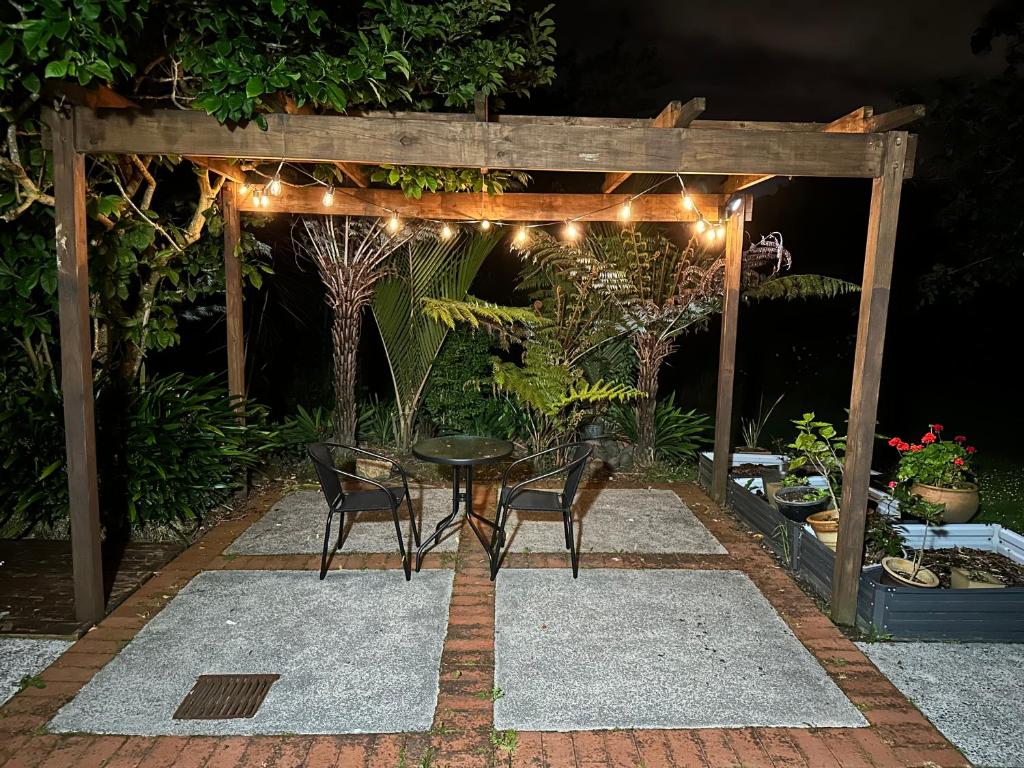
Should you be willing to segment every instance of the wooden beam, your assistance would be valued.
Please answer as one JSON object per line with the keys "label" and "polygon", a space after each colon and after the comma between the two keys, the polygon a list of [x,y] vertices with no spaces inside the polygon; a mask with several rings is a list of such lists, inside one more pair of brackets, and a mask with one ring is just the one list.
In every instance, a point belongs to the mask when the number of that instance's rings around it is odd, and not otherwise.
{"label": "wooden beam", "polygon": [[246,183],[246,177],[243,171],[238,167],[221,158],[206,157],[191,155],[186,155],[185,158],[197,165],[212,171],[232,181],[239,183]]}
{"label": "wooden beam", "polygon": [[[823,125],[817,130],[834,133],[883,133],[906,125],[924,116],[926,111],[925,106],[918,104],[904,107],[878,115],[874,115],[872,106],[861,107],[827,124]],[[728,178],[722,188],[724,194],[742,190],[775,177],[771,175],[741,175]],[[908,157],[909,162],[904,165],[905,178],[910,178],[913,173],[915,152]],[[916,137],[914,137],[914,148],[916,151]]]}
{"label": "wooden beam", "polygon": [[105,609],[98,496],[93,384],[92,379],[86,215],[86,189],[84,157],[73,149],[74,117],[62,117],[48,109],[43,112],[53,140],[54,213],[55,221],[62,392],[64,413],[72,552],[72,565],[76,618],[83,623],[95,623],[103,617]]}
{"label": "wooden beam", "polygon": [[[336,189],[332,207],[326,208],[322,204],[323,187],[284,187],[280,195],[269,197],[269,207],[255,206],[251,196],[240,196],[238,209],[244,212],[380,216],[394,210],[403,216],[456,221],[488,219],[495,221],[559,221],[578,218],[583,221],[618,221],[621,205],[631,196],[622,194],[575,194],[507,193],[493,196],[481,193],[424,193],[419,200],[407,198],[401,190],[367,189]],[[696,211],[686,211],[678,194],[648,194],[631,201],[631,218],[636,221],[673,222],[691,222],[697,220]],[[717,220],[724,217],[724,205],[730,198],[715,194],[693,194],[692,198],[706,219]]]}
{"label": "wooden beam", "polygon": [[834,569],[832,599],[832,619],[840,624],[853,625],[856,619],[858,589],[861,572],[870,473],[874,442],[883,350],[900,201],[908,136],[904,131],[886,134],[885,175],[873,180],[853,375],[847,444],[840,508],[840,524]]}
{"label": "wooden beam", "polygon": [[76,150],[86,153],[196,154],[208,157],[267,159],[285,158],[298,162],[348,162],[600,172],[615,171],[709,174],[772,174],[802,176],[874,177],[881,173],[881,138],[876,135],[681,129],[514,125],[393,119],[385,121],[356,117],[268,114],[266,132],[253,124],[231,130],[199,111],[168,110],[152,112],[121,110],[97,111],[76,107]]}
{"label": "wooden beam", "polygon": [[719,362],[712,478],[712,498],[719,504],[725,504],[729,469],[731,462],[731,423],[733,404],[738,315],[744,241],[744,202],[726,223],[725,256],[725,273],[723,291],[723,304]]}
{"label": "wooden beam", "polygon": [[358,188],[368,188],[371,182],[370,174],[366,168],[356,163],[340,162],[334,163],[343,174],[353,182]]}
{"label": "wooden beam", "polygon": [[225,182],[221,192],[221,202],[224,244],[223,249],[225,283],[228,384],[229,395],[233,398],[244,398],[246,394],[245,383],[245,360],[243,314],[243,290],[240,260],[238,254],[238,247],[240,243],[240,228],[237,186],[231,182]]}
{"label": "wooden beam", "polygon": [[[679,101],[672,101],[651,122],[652,127],[667,128],[682,128],[688,126],[705,108],[705,98],[698,97],[690,100],[684,104]],[[632,174],[631,172],[607,173],[601,188],[604,193],[611,193],[629,178]]]}

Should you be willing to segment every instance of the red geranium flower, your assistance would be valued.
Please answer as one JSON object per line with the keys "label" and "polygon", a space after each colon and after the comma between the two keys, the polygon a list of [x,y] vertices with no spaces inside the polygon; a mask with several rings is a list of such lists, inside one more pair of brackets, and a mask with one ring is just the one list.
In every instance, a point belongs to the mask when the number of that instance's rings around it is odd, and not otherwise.
{"label": "red geranium flower", "polygon": [[960,435],[959,435],[954,438],[954,442],[958,443],[962,443],[966,442],[966,436]]}
{"label": "red geranium flower", "polygon": [[896,446],[898,451],[902,452],[906,451],[910,448],[910,444],[901,440],[900,443]]}
{"label": "red geranium flower", "polygon": [[897,485],[896,481],[890,481],[887,486],[891,489],[896,489]]}
{"label": "red geranium flower", "polygon": [[897,447],[903,441],[897,437],[893,437],[888,441],[888,445],[892,447]]}
{"label": "red geranium flower", "polygon": [[940,432],[944,429],[943,425],[939,424],[933,424],[932,423],[931,428],[934,432]]}
{"label": "red geranium flower", "polygon": [[954,464],[958,466],[963,466],[965,462],[963,458],[961,457],[956,457],[953,461]]}
{"label": "red geranium flower", "polygon": [[965,451],[969,454],[973,454],[975,453],[977,449],[973,446],[967,446]]}
{"label": "red geranium flower", "polygon": [[922,450],[923,450],[923,445],[918,444],[914,444],[910,446],[911,453],[912,452],[918,452]]}
{"label": "red geranium flower", "polygon": [[922,436],[921,441],[924,444],[930,444],[935,442],[937,438],[933,433],[929,432]]}

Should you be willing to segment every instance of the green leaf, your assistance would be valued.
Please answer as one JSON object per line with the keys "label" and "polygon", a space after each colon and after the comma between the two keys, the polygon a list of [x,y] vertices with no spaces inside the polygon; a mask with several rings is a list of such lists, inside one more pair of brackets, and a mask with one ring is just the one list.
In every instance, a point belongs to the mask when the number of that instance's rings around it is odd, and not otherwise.
{"label": "green leaf", "polygon": [[271,8],[274,14],[279,17],[283,15],[285,11],[286,7],[284,0],[271,0]]}
{"label": "green leaf", "polygon": [[251,76],[246,83],[246,96],[252,98],[260,95],[264,93],[264,82],[261,76]]}
{"label": "green leaf", "polygon": [[9,37],[0,44],[0,64],[6,64],[10,59],[13,54],[14,48],[14,38]]}
{"label": "green leaf", "polygon": [[48,63],[45,69],[44,76],[47,78],[61,78],[66,75],[68,67],[68,61],[58,60],[60,61],[52,61]]}

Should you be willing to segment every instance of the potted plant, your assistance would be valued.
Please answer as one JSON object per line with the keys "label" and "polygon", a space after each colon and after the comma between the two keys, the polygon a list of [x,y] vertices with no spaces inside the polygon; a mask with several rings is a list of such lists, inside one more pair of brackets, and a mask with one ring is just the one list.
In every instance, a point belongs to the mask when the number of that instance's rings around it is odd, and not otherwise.
{"label": "potted plant", "polygon": [[994,575],[985,570],[970,569],[958,566],[953,566],[950,571],[951,589],[980,589],[1005,588],[1005,584]]}
{"label": "potted plant", "polygon": [[825,488],[818,488],[808,485],[785,488],[775,494],[780,508],[791,499],[800,497],[800,488],[805,497],[814,492],[821,500],[821,507],[806,515],[806,521],[812,528],[818,538],[831,548],[835,547],[838,531],[839,509],[846,443],[845,436],[839,436],[834,426],[828,422],[817,420],[814,413],[810,411],[794,422],[798,431],[795,440],[788,447],[793,457],[787,466],[791,472],[803,468],[808,468],[825,478]]}
{"label": "potted plant", "polygon": [[769,418],[784,396],[784,394],[779,396],[767,411],[764,408],[763,394],[760,398],[757,414],[752,419],[741,418],[741,434],[745,445],[735,447],[735,452],[744,453],[770,453],[767,449],[760,447],[760,436]]}
{"label": "potted plant", "polygon": [[940,507],[943,523],[966,523],[977,511],[979,504],[979,488],[974,480],[973,459],[976,452],[975,446],[967,445],[967,437],[958,434],[951,442],[941,438],[942,424],[932,424],[917,444],[910,444],[898,437],[889,440],[889,444],[899,452],[900,458],[896,476],[898,485],[908,491],[909,495]]}
{"label": "potted plant", "polygon": [[904,557],[890,556],[884,557],[881,562],[887,581],[902,586],[925,588],[934,588],[939,586],[938,576],[932,571],[922,566],[923,555],[926,548],[927,538],[931,526],[942,523],[942,509],[941,505],[925,501],[918,496],[912,495],[905,488],[901,491],[897,485],[891,483],[890,487],[900,501],[900,508],[923,521],[924,527],[921,544],[916,550],[913,561]]}
{"label": "potted plant", "polygon": [[774,502],[780,513],[789,519],[799,522],[804,522],[808,516],[825,509],[831,499],[826,489],[812,486],[807,484],[804,478],[793,474],[788,474],[778,483],[771,483],[766,490],[769,500]]}

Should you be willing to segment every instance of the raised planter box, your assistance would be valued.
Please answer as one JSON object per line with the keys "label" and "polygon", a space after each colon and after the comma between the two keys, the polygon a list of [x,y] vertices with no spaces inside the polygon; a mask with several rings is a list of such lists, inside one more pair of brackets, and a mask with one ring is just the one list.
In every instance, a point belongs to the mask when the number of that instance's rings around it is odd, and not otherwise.
{"label": "raised planter box", "polygon": [[[880,582],[882,572],[879,565],[863,568],[858,589],[857,625],[864,631],[903,640],[944,640],[1006,642],[1024,642],[1024,588],[1019,587],[994,590],[929,590],[885,585]],[[821,597],[830,599],[835,556],[809,529],[784,517],[754,491],[760,489],[760,479],[733,478],[728,486],[726,504],[750,529],[763,535],[763,542],[773,551]],[[998,552],[1018,562],[1024,563],[1024,537],[997,525],[983,524],[958,524],[929,529],[927,544],[928,548],[967,547]],[[925,526],[916,524],[900,525],[908,546],[919,546]],[[872,489],[872,496],[884,511],[895,511],[895,502],[883,492]],[[711,457],[703,454],[700,459],[705,480],[700,482],[710,484]],[[746,458],[733,464],[755,462]]]}

